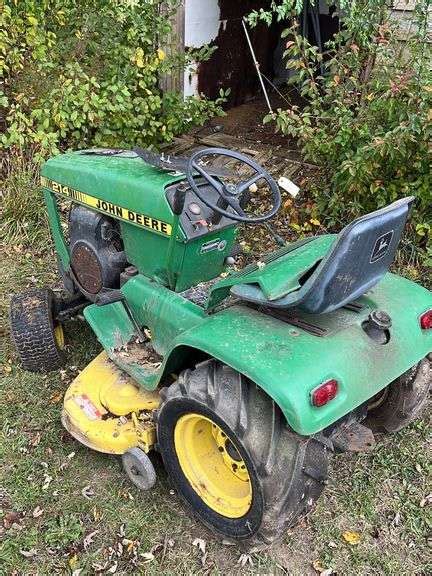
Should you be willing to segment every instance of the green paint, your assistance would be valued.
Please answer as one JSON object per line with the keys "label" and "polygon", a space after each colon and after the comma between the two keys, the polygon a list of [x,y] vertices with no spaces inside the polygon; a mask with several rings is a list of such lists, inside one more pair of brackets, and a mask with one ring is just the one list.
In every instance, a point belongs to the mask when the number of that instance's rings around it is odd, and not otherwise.
{"label": "green paint", "polygon": [[[175,291],[180,292],[199,283],[216,277],[225,270],[225,259],[231,252],[235,237],[236,227],[232,226],[187,242],[181,227],[173,251],[170,269],[168,267],[168,257],[169,237],[155,230],[139,227],[135,221],[128,221],[127,212],[142,214],[171,226],[174,224],[174,217],[165,193],[166,188],[184,179],[184,175],[174,175],[146,164],[140,158],[123,156],[92,156],[74,152],[54,157],[46,162],[42,171],[43,177],[104,202],[108,209],[104,209],[93,206],[91,208],[115,217],[115,207],[122,208],[123,219],[119,220],[121,229],[122,237],[129,262],[137,267],[142,274],[168,287],[170,276],[176,278]],[[201,254],[201,246],[216,236],[225,241],[226,245],[224,250]],[[55,245],[61,249],[60,229],[54,235]],[[47,204],[51,222],[56,219],[55,209]]]}
{"label": "green paint", "polygon": [[[421,286],[389,273],[367,296],[361,299],[364,308],[360,313],[342,309],[330,314],[304,318],[328,330],[329,334],[324,337],[318,337],[286,323],[244,306],[234,306],[212,315],[206,315],[202,309],[178,295],[151,282],[141,276],[134,277],[124,286],[123,291],[137,319],[151,330],[156,351],[165,358],[157,375],[153,374],[138,379],[139,383],[149,389],[154,389],[165,372],[171,372],[181,365],[188,348],[201,350],[240,371],[265,390],[280,406],[291,427],[300,434],[313,434],[328,426],[373,396],[432,350],[432,332],[420,331],[418,319],[421,313],[432,306],[432,294]],[[378,345],[367,337],[361,327],[371,310],[377,308],[386,310],[393,318],[392,337],[387,346]],[[337,398],[322,408],[314,408],[310,402],[310,392],[321,383],[335,377],[340,383],[340,391]],[[105,322],[95,321],[93,315],[94,305],[85,309],[85,316],[98,334],[100,341],[109,352],[113,342],[113,317],[108,314]]]}
{"label": "green paint", "polygon": [[[330,425],[373,396],[432,350],[432,331],[420,331],[419,316],[432,306],[432,293],[405,279],[389,274],[361,300],[364,307],[359,313],[344,308],[327,315],[313,316],[304,315],[304,319],[326,330],[327,336],[319,337],[244,305],[231,306],[211,315],[177,293],[220,275],[235,240],[236,225],[188,241],[183,230],[175,226],[174,216],[166,197],[166,188],[182,179],[147,165],[137,158],[87,156],[72,152],[49,160],[43,169],[43,176],[70,189],[81,202],[103,212],[119,209],[118,213],[123,241],[129,262],[138,268],[139,274],[128,281],[121,289],[137,322],[151,331],[153,347],[163,359],[162,366],[150,369],[119,354],[119,350],[134,338],[134,327],[120,302],[103,307],[89,305],[83,313],[102,344],[114,361],[146,389],[155,389],[165,375],[182,369],[187,357],[195,358],[198,350],[218,359],[241,372],[262,388],[278,403],[292,428],[302,434],[313,434]],[[327,235],[310,240],[305,240],[268,255],[261,265],[253,265],[218,282],[211,292],[208,308],[212,309],[225,299],[234,284],[257,283],[269,299],[276,299],[299,288],[302,276],[328,252],[336,237]],[[392,316],[391,341],[383,347],[368,338],[361,327],[372,309],[383,309]],[[45,198],[55,245],[64,266],[69,266],[69,252],[63,236],[54,195],[49,189],[50,183],[45,181]],[[336,398],[324,407],[316,408],[310,404],[310,392],[329,378],[336,378],[341,386]],[[222,250],[205,251],[202,246],[212,241],[221,243]],[[128,210],[148,218],[146,228],[133,216],[129,222]],[[156,219],[156,230],[151,228],[152,219]],[[174,236],[170,248],[170,230]],[[55,190],[62,195],[64,187]]]}
{"label": "green paint", "polygon": [[242,284],[258,284],[268,300],[274,300],[299,289],[302,276],[322,259],[330,249],[337,235],[324,235],[299,241],[268,255],[258,264],[251,264],[239,272],[232,274],[227,278],[218,282],[213,286],[209,299],[208,307],[211,308],[217,305],[227,297],[232,286]]}
{"label": "green paint", "polygon": [[47,209],[50,226],[51,231],[56,250],[65,269],[68,269],[70,265],[70,257],[69,250],[64,237],[62,229],[58,210],[55,195],[47,190],[44,190],[44,198]]}

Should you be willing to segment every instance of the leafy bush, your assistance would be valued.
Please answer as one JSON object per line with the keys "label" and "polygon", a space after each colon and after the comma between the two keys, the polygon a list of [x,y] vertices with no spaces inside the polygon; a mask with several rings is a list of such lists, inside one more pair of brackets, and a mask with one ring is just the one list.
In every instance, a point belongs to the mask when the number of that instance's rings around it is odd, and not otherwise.
{"label": "leafy bush", "polygon": [[278,129],[297,138],[306,158],[320,167],[320,179],[315,191],[315,199],[320,213],[330,226],[363,213],[383,206],[400,197],[413,194],[417,197],[415,218],[418,244],[423,251],[428,265],[432,264],[431,230],[432,220],[432,190],[430,142],[432,134],[431,46],[427,41],[427,22],[430,0],[421,0],[417,3],[410,28],[412,35],[408,42],[401,42],[398,29],[385,0],[372,3],[366,0],[359,0],[347,6],[342,29],[326,47],[323,55],[301,35],[297,20],[285,31],[287,66],[293,72],[289,82],[297,87],[303,99],[303,105],[278,110],[277,114],[268,116],[265,121],[275,121]]}
{"label": "leafy bush", "polygon": [[[160,76],[185,66],[195,55],[167,57],[161,47],[170,35],[170,13],[177,8],[178,0],[163,1],[159,0],[83,0],[76,2],[64,0],[5,0],[0,17],[0,72],[5,78],[3,90],[0,94],[0,105],[4,108],[6,120],[1,144],[4,148],[39,149],[42,156],[53,153],[62,147],[157,145],[219,113],[224,94],[215,102],[194,98],[183,99],[182,95],[173,93],[163,94],[159,88]],[[209,57],[211,50],[200,50],[201,58]]]}

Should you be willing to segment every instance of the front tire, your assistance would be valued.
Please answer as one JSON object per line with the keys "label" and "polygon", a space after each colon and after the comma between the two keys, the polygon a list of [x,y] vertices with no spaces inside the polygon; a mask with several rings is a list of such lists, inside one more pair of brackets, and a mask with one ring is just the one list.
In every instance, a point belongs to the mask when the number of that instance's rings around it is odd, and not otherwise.
{"label": "front tire", "polygon": [[10,325],[12,338],[24,369],[33,372],[49,372],[60,368],[65,363],[64,348],[64,336],[62,326],[55,320],[56,304],[54,293],[49,289],[33,289],[13,296],[10,305]]}
{"label": "front tire", "polygon": [[214,360],[209,360],[181,374],[178,381],[162,392],[163,401],[157,416],[158,444],[167,471],[180,496],[206,525],[215,532],[230,539],[245,542],[249,548],[259,548],[269,544],[282,535],[284,529],[294,524],[304,512],[310,509],[322,491],[327,477],[327,455],[325,446],[313,438],[299,436],[288,427],[279,408],[262,390],[233,369]]}

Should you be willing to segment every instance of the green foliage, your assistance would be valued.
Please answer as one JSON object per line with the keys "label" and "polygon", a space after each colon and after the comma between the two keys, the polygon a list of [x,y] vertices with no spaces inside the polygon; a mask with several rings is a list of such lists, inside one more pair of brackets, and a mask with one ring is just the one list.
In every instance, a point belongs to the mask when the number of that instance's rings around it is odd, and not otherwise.
{"label": "green foliage", "polygon": [[[270,5],[268,9],[261,8],[258,10],[253,10],[248,17],[249,23],[254,26],[259,21],[263,21],[270,25],[274,19],[281,21],[285,20],[292,16],[300,13],[306,4],[304,0],[271,0]],[[352,0],[340,0],[332,3],[337,5],[340,9],[345,9],[350,2],[355,5],[356,1],[352,2]],[[310,0],[310,4],[315,5],[318,0]]]}
{"label": "green foliage", "polygon": [[401,42],[399,32],[388,8],[388,2],[380,0],[371,6],[371,2],[358,0],[348,9],[342,30],[328,45],[324,56],[301,35],[296,21],[285,31],[287,66],[293,72],[289,82],[297,87],[303,100],[303,105],[278,110],[277,114],[267,117],[266,121],[275,121],[278,129],[297,138],[307,159],[321,167],[321,181],[315,195],[320,214],[325,215],[330,225],[383,206],[400,197],[410,195],[417,195],[415,222],[417,226],[417,243],[425,254],[430,251],[425,263],[430,262],[432,209],[431,164],[430,144],[432,133],[432,93],[430,63],[431,48],[426,39],[429,0],[421,0],[417,5],[411,26],[412,36],[408,42]]}
{"label": "green foliage", "polygon": [[181,70],[193,59],[207,59],[212,54],[209,48],[183,55],[167,56],[161,48],[168,40],[171,31],[169,15],[177,8],[178,0],[93,0],[74,2],[70,0],[4,0],[0,15],[0,73],[5,77],[4,90],[0,94],[0,104],[5,110],[6,126],[0,145],[5,148],[38,149],[43,157],[65,147],[153,145],[168,141],[175,135],[221,112],[220,105],[224,100],[225,93],[215,102],[194,98],[183,99],[180,94],[161,93],[159,81],[162,75]]}
{"label": "green foliage", "polygon": [[79,540],[84,530],[82,525],[76,515],[70,514],[66,514],[50,520],[47,524],[47,528],[44,537],[46,544],[63,548]]}

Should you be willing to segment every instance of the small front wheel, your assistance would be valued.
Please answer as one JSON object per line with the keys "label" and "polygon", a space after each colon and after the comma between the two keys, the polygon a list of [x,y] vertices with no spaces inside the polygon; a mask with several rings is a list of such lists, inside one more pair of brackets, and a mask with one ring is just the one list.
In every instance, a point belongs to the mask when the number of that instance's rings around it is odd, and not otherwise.
{"label": "small front wheel", "polygon": [[13,296],[10,305],[10,326],[12,338],[24,369],[34,372],[47,372],[59,369],[65,362],[64,348],[64,335],[62,325],[56,321],[56,301],[54,293],[49,289],[33,289]]}
{"label": "small front wheel", "polygon": [[156,481],[156,473],[153,465],[150,459],[146,453],[138,447],[135,447],[128,450],[122,457],[122,461],[123,467],[127,475],[133,484],[138,488],[145,491],[150,490],[154,485]]}

